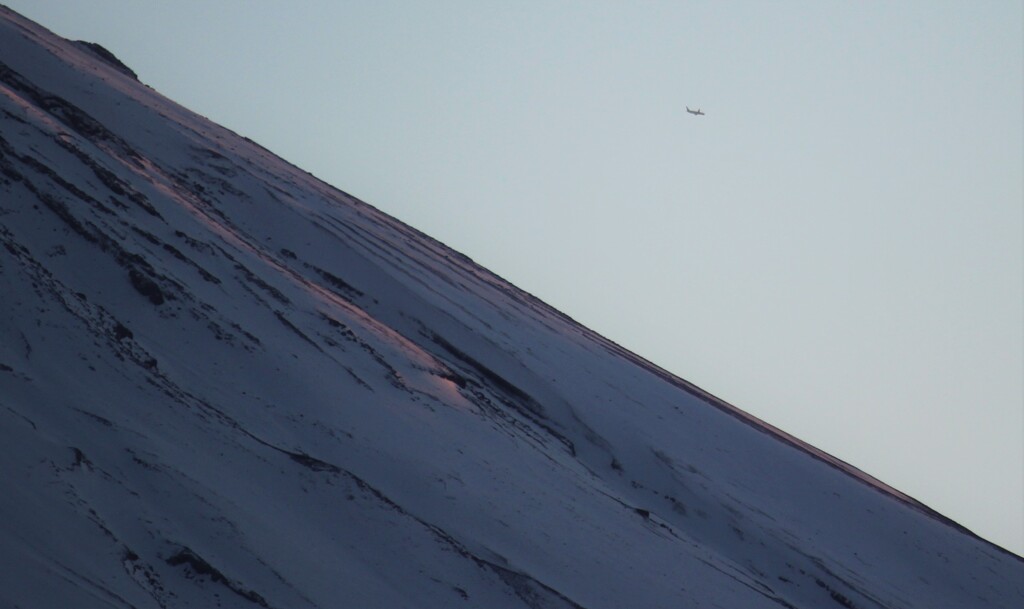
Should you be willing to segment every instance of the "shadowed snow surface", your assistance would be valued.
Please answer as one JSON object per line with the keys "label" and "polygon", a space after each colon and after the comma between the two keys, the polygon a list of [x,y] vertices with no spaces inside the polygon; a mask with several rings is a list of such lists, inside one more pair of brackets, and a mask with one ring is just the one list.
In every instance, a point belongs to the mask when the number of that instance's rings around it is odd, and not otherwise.
{"label": "shadowed snow surface", "polygon": [[1024,606],[1024,563],[866,475],[762,423],[612,344],[446,247],[152,91],[102,47],[66,41],[0,7],[0,509],[0,605],[7,607],[543,607],[948,608]]}

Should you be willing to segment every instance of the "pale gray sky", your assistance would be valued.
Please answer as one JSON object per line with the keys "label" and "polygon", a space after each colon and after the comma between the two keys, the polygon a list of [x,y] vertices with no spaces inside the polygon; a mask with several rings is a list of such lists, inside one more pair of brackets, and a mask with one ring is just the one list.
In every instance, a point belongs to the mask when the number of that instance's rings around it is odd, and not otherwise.
{"label": "pale gray sky", "polygon": [[[608,337],[692,382],[901,489],[999,545],[1024,554],[1024,55],[1021,2],[598,2],[447,2],[7,0],[9,6],[66,37],[102,43],[160,92],[264,145],[305,169],[445,242]],[[704,108],[706,117],[688,115],[686,106]]]}

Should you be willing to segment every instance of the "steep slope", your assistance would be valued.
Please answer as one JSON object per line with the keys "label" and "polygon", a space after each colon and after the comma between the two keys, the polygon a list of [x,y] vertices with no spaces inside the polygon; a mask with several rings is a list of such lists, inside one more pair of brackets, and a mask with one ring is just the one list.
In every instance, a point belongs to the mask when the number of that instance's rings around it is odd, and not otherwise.
{"label": "steep slope", "polygon": [[970,534],[898,492],[717,400],[594,334],[441,244],[293,167],[254,143],[189,112],[136,81],[133,73],[100,46],[68,42],[0,7],[0,476],[0,605],[15,607],[721,607],[1018,607],[1024,604],[1024,561]]}

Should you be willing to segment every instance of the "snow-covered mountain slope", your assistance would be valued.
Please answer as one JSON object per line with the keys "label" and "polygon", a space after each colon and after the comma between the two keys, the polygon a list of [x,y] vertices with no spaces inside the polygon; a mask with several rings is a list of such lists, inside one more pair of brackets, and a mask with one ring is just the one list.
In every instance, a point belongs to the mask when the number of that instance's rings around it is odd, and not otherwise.
{"label": "snow-covered mountain slope", "polygon": [[64,40],[0,7],[0,506],[0,605],[7,607],[651,607],[948,608],[1024,606],[1024,560],[983,541],[911,499],[626,352],[442,245],[150,90],[102,47]]}

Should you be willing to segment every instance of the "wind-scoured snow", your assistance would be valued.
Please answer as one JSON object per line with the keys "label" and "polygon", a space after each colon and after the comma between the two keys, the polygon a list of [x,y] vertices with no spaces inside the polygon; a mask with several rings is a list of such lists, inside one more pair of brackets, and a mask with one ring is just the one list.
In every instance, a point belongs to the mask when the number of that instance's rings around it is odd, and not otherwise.
{"label": "wind-scoured snow", "polygon": [[975,536],[891,488],[722,402],[616,346],[437,242],[159,95],[101,46],[69,42],[0,7],[0,521],[0,605],[7,607],[585,607],[1014,608],[1024,606],[1024,560]]}

